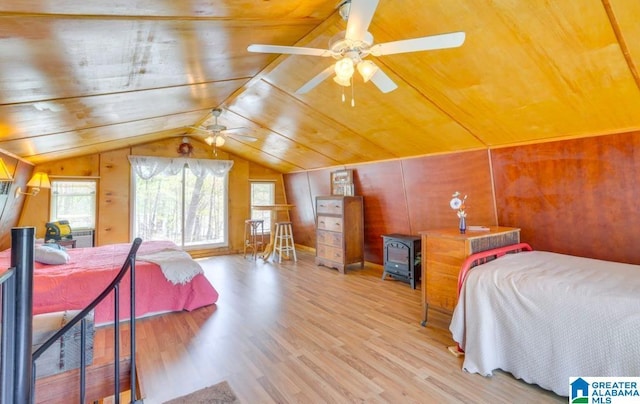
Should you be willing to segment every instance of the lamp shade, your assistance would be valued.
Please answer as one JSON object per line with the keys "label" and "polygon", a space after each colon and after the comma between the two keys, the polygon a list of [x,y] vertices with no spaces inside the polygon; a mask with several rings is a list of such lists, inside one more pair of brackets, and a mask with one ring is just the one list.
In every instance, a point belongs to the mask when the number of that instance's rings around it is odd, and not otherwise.
{"label": "lamp shade", "polygon": [[335,70],[336,75],[339,79],[343,81],[350,80],[354,72],[354,63],[352,59],[348,57],[345,57],[337,62],[336,62],[334,70]]}
{"label": "lamp shade", "polygon": [[215,143],[216,147],[220,147],[224,145],[225,143],[225,138],[221,135],[217,135],[215,139]]}
{"label": "lamp shade", "polygon": [[357,66],[357,68],[363,79],[365,83],[378,71],[378,67],[371,61],[367,60],[365,61],[361,61]]}
{"label": "lamp shade", "polygon": [[49,178],[47,174],[43,172],[36,172],[27,184],[27,187],[31,187],[40,189],[45,188],[50,190],[51,186]]}
{"label": "lamp shade", "polygon": [[0,181],[13,181],[13,179],[6,165],[3,160],[3,159],[0,158]]}

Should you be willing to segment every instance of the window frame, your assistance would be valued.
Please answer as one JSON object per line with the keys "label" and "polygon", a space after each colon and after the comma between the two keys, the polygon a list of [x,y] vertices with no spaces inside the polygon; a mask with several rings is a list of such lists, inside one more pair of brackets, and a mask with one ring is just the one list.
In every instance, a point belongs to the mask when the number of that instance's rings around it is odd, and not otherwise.
{"label": "window frame", "polygon": [[[224,248],[229,246],[229,210],[230,206],[229,197],[229,171],[223,177],[223,191],[224,195],[220,198],[225,201],[222,214],[224,230],[222,234],[222,241],[216,242],[185,244],[185,216],[186,203],[185,199],[187,186],[186,178],[189,167],[185,164],[179,173],[174,175],[180,178],[182,195],[181,198],[181,231],[180,242],[174,241],[179,247],[186,251],[199,250],[215,248]],[[133,167],[130,173],[131,178],[130,185],[131,203],[130,216],[130,238],[139,237],[136,235],[137,199],[136,181],[145,181],[138,177]]]}
{"label": "window frame", "polygon": [[[72,177],[50,176],[51,188],[49,194],[49,210],[48,214],[49,222],[52,222],[60,220],[69,220],[70,227],[74,230],[95,230],[98,222],[98,199],[99,185],[98,178],[90,177]],[[94,187],[93,194],[93,207],[92,216],[93,222],[92,226],[78,226],[74,224],[74,222],[67,217],[61,217],[57,215],[57,202],[58,196],[55,191],[57,183],[62,183],[92,183]],[[77,196],[89,196],[92,194],[81,194]]]}
{"label": "window frame", "polygon": [[271,205],[275,204],[276,196],[276,181],[272,180],[250,180],[249,195],[250,218],[253,220],[264,220],[263,224],[265,233],[269,233],[271,230],[271,215],[275,213],[269,210],[258,210],[251,208],[255,205],[261,205],[265,203],[254,203],[254,185],[269,185],[271,189],[271,193],[272,199],[270,203],[267,203],[267,205]]}

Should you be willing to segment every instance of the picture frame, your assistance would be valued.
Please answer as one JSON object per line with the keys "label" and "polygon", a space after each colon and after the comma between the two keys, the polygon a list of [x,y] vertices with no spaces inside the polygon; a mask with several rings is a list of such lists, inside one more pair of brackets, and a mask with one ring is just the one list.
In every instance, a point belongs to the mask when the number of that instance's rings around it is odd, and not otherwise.
{"label": "picture frame", "polygon": [[349,169],[335,171],[331,173],[331,195],[350,196],[354,196],[353,170]]}

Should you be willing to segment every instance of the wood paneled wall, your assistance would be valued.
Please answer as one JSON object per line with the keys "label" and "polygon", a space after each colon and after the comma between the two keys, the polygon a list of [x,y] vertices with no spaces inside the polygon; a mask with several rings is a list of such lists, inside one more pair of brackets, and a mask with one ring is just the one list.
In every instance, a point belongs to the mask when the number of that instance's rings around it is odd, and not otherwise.
{"label": "wood paneled wall", "polygon": [[521,240],[528,242],[536,249],[560,252],[568,254],[629,263],[640,264],[640,250],[634,246],[636,240],[640,239],[640,215],[634,203],[640,199],[638,180],[640,173],[640,132],[621,134],[499,149],[492,151],[496,192],[500,225],[522,227]]}
{"label": "wood paneled wall", "polygon": [[[266,179],[276,181],[276,202],[297,205],[291,213],[296,243],[315,249],[315,196],[330,194],[330,172],[346,168],[355,169],[356,194],[365,196],[365,256],[369,262],[382,263],[382,234],[395,233],[416,234],[424,230],[457,226],[457,216],[447,205],[452,193],[456,190],[468,195],[468,224],[473,225],[500,225],[522,228],[521,238],[537,249],[610,260],[640,264],[640,252],[630,244],[640,236],[640,217],[634,207],[640,195],[636,182],[640,172],[640,132],[629,133],[495,149],[381,162],[282,175],[234,156],[219,155],[235,161],[230,177],[230,252],[241,249],[243,222],[249,215],[249,179]],[[13,198],[16,186],[24,187],[34,170],[28,163],[0,153],[15,179],[7,195],[0,196],[0,248],[9,248],[10,227],[35,225],[41,238],[48,216],[48,190],[43,190],[38,196]],[[102,153],[35,167],[52,175],[73,175],[100,176]],[[180,138],[133,148],[130,153],[173,156]],[[105,214],[100,223],[115,222],[120,219]],[[211,153],[204,145],[195,147],[201,153]],[[116,178],[115,181],[128,182],[128,178]]]}
{"label": "wood paneled wall", "polygon": [[[129,242],[130,216],[130,166],[127,155],[140,155],[178,157],[177,149],[183,138],[174,138],[161,141],[113,151],[36,166],[34,170],[47,172],[51,175],[68,176],[90,176],[99,177],[98,220],[96,231],[96,240],[99,245],[122,242]],[[250,180],[267,180],[276,182],[276,203],[286,203],[282,175],[272,170],[218,150],[217,159],[234,160],[234,165],[229,174],[229,248],[190,252],[195,256],[241,252],[243,242],[244,221],[250,216]],[[44,190],[37,196],[28,198],[19,221],[19,226],[36,226],[36,237],[43,237],[46,223],[49,217],[49,190]],[[193,158],[213,158],[211,148],[203,142],[191,139],[194,149]],[[30,173],[23,178],[25,184]]]}
{"label": "wood paneled wall", "polygon": [[18,186],[24,191],[33,171],[34,166],[8,154],[0,152],[0,157],[4,162],[14,179],[5,189],[6,193],[0,194],[0,251],[9,248],[11,244],[11,228],[18,226],[21,211],[25,202],[25,195],[15,197],[15,191]]}
{"label": "wood paneled wall", "polygon": [[[469,152],[391,161],[312,171],[301,173],[285,174],[285,185],[289,201],[298,207],[312,206],[316,196],[330,194],[330,172],[345,168],[354,169],[355,194],[364,196],[365,228],[365,260],[382,264],[382,235],[391,233],[416,234],[424,230],[451,226],[457,228],[458,220],[455,212],[448,206],[453,192],[458,191],[468,195],[468,223],[474,225],[496,225],[497,221],[493,201],[490,171],[489,156],[486,151]],[[293,222],[296,243],[315,247],[315,218],[308,214],[303,217],[295,216]]]}
{"label": "wood paneled wall", "polygon": [[[329,193],[330,171],[347,168],[354,169],[356,195],[364,195],[365,223],[365,254],[367,261],[382,264],[382,234],[393,233],[416,234],[424,230],[458,226],[458,219],[447,203],[455,190],[468,195],[468,225],[498,225],[522,228],[521,239],[536,249],[630,263],[640,264],[640,250],[633,248],[632,243],[640,237],[640,217],[635,208],[640,192],[636,184],[640,171],[640,132],[629,133],[481,151],[477,151],[381,162],[322,170],[287,174],[284,179],[289,201],[300,207],[311,207],[316,195]],[[297,213],[294,228],[296,242],[315,248],[315,231],[314,216]]]}

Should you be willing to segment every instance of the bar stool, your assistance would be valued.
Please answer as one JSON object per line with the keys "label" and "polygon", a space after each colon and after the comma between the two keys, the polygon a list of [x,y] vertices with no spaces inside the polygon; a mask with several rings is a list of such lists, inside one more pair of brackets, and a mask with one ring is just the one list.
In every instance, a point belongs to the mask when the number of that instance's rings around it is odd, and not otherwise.
{"label": "bar stool", "polygon": [[283,254],[288,258],[290,258],[292,252],[294,262],[297,262],[297,259],[292,231],[292,222],[276,222],[276,230],[274,244],[274,252],[278,253],[278,262],[281,263]]}
{"label": "bar stool", "polygon": [[244,237],[244,242],[243,257],[246,257],[247,249],[252,249],[252,257],[255,259],[258,252],[258,248],[263,246],[264,242],[264,230],[263,228],[264,220],[255,220],[249,219],[245,220]]}

